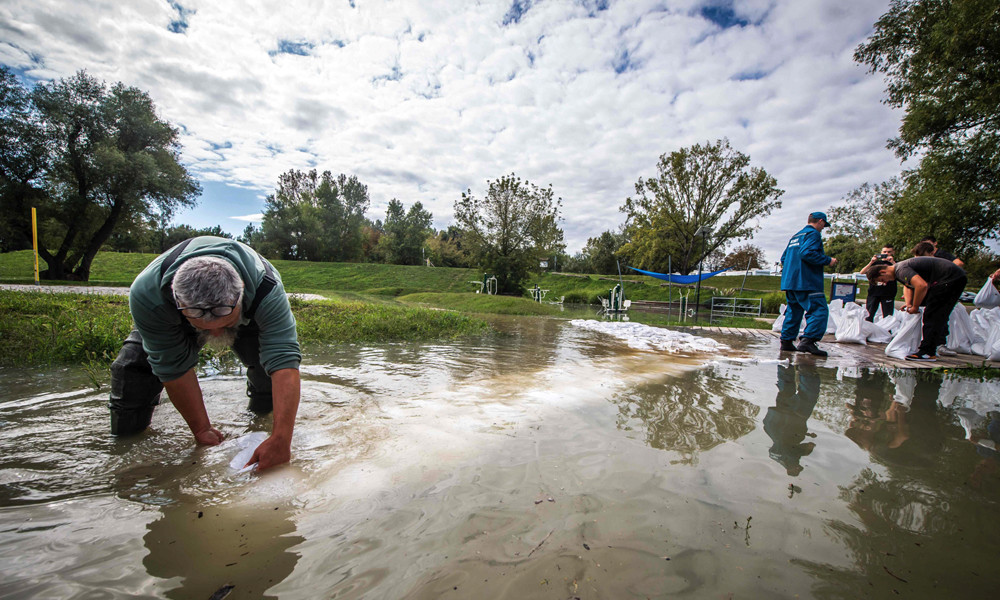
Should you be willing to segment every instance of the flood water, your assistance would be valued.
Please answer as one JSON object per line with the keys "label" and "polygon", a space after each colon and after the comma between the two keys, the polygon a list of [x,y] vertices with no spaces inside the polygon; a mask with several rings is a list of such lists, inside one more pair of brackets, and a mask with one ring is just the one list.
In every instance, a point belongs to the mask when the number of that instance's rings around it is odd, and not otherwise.
{"label": "flood water", "polygon": [[229,466],[243,434],[270,430],[270,421],[246,414],[243,378],[237,373],[208,373],[202,382],[210,416],[229,439],[219,447],[196,448],[179,414],[163,399],[148,433],[120,441],[108,434],[107,389],[95,391],[82,369],[0,370],[0,596],[7,598],[206,598],[231,585],[230,598],[910,598],[993,597],[1000,582],[1000,472],[993,444],[1000,439],[1000,385],[904,371],[871,371],[803,354],[779,363],[776,345],[720,338],[729,348],[675,353],[648,348],[559,319],[502,320],[507,336],[448,344],[393,344],[312,349],[302,366],[303,389],[291,464],[262,474],[239,474]]}

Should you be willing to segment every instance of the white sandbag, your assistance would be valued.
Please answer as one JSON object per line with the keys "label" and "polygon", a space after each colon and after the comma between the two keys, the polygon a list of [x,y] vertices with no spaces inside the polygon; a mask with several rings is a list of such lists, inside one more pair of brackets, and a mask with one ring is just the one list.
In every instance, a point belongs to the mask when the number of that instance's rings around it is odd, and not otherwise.
{"label": "white sandbag", "polygon": [[863,331],[866,335],[867,339],[870,343],[887,344],[892,340],[896,322],[896,314],[889,317],[880,319],[873,323],[866,321],[863,324]]}
{"label": "white sandbag", "polygon": [[1000,327],[1000,308],[993,308],[989,309],[977,309],[972,311],[969,316],[973,326],[973,337],[971,347],[972,353],[981,356],[988,357],[992,354],[993,346],[996,341],[993,337],[996,331],[997,327]]}
{"label": "white sandbag", "polygon": [[268,438],[267,432],[253,432],[235,440],[235,444],[240,450],[231,460],[229,465],[231,469],[237,470],[241,473],[252,469],[255,464],[250,467],[243,467],[251,458],[259,445]]}
{"label": "white sandbag", "polygon": [[992,278],[988,278],[983,286],[975,297],[974,302],[975,306],[979,308],[992,308],[1000,306],[1000,293],[997,289]]}
{"label": "white sandbag", "polygon": [[903,360],[908,355],[915,353],[919,347],[922,335],[922,308],[921,312],[917,314],[904,313],[900,315],[901,326],[892,339],[886,347],[885,352],[886,356]]}
{"label": "white sandbag", "polygon": [[844,303],[842,299],[835,299],[828,306],[829,314],[826,334],[835,334],[841,322],[843,313]]}
{"label": "white sandbag", "polygon": [[778,317],[777,317],[772,325],[771,331],[780,332],[782,329],[785,316],[786,308],[787,308],[786,304],[781,304]]}
{"label": "white sandbag", "polygon": [[854,303],[849,303],[843,307],[842,316],[835,335],[837,342],[842,343],[852,343],[865,345],[867,337],[863,331],[864,324],[867,323],[864,318],[865,314],[864,309],[860,306]]}
{"label": "white sandbag", "polygon": [[960,303],[957,302],[949,318],[949,332],[946,343],[947,348],[957,353],[968,354],[972,354],[973,333],[973,329],[971,320],[965,307]]}
{"label": "white sandbag", "polygon": [[1000,321],[992,321],[990,331],[985,344],[985,356],[992,361],[1000,361]]}

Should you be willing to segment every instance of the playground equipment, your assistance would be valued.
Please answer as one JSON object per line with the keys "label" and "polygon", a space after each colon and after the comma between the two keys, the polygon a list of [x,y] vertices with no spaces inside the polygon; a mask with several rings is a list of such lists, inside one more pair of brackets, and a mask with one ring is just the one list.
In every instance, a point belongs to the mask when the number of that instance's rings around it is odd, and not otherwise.
{"label": "playground equipment", "polygon": [[486,273],[484,273],[482,281],[472,281],[468,283],[479,286],[475,293],[485,293],[491,295],[496,295],[497,291],[497,278]]}
{"label": "playground equipment", "polygon": [[624,290],[622,284],[618,283],[609,292],[607,297],[601,295],[602,310],[604,314],[622,313],[627,311],[631,304],[631,300],[627,300],[624,295]]}

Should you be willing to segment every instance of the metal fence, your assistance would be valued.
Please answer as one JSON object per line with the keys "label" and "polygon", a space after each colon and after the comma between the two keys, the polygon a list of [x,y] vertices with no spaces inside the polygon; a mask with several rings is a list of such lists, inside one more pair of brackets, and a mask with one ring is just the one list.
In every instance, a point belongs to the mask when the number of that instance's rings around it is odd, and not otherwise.
{"label": "metal fence", "polygon": [[712,297],[711,304],[710,323],[713,324],[726,318],[743,317],[753,318],[761,316],[762,306],[762,300],[761,298]]}

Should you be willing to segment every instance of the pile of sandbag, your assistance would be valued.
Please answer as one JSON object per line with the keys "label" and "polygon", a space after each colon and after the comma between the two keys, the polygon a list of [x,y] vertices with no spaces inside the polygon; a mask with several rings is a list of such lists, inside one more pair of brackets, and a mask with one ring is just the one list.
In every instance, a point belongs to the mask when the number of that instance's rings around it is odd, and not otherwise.
{"label": "pile of sandbag", "polygon": [[[875,343],[886,344],[885,355],[901,359],[917,351],[922,335],[922,310],[917,315],[899,311],[883,318],[880,307],[872,323],[867,321],[865,308],[853,302],[847,304],[838,299],[830,303],[827,333],[834,335],[837,342],[859,344]],[[1000,295],[990,279],[977,296],[977,307],[982,300],[983,306],[970,312],[961,303],[957,304],[950,315],[949,330],[946,347],[958,353],[979,355],[993,361],[1000,361]],[[772,331],[781,331],[784,322],[786,306],[782,304],[779,315],[772,326]],[[800,334],[805,322],[804,318],[800,326]],[[987,306],[995,301],[995,305]]]}

